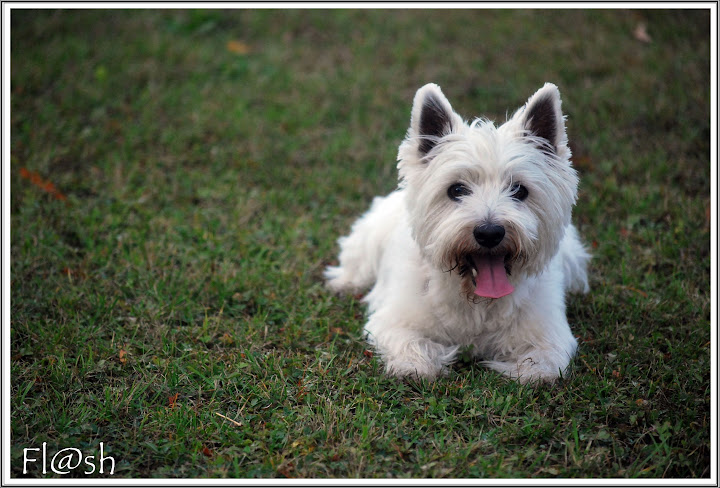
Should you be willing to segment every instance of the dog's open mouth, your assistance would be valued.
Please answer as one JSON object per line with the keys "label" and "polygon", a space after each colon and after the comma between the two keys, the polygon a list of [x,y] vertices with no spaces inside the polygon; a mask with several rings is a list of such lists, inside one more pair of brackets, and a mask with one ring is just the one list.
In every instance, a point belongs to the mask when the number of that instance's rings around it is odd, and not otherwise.
{"label": "dog's open mouth", "polygon": [[497,255],[483,254],[472,254],[468,256],[468,262],[471,268],[475,288],[474,293],[481,297],[494,298],[500,298],[512,293],[514,289],[508,278],[509,274],[509,270],[506,264],[506,256],[501,254]]}

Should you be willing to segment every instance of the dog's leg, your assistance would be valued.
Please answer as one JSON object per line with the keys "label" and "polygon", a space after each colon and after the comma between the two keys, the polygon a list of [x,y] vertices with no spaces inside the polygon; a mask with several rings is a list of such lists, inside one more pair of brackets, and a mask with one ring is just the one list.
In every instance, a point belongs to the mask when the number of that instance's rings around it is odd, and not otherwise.
{"label": "dog's leg", "polygon": [[480,363],[488,367],[522,383],[543,382],[552,382],[565,374],[571,359],[574,354],[574,346],[567,344],[567,349],[554,346],[548,347],[534,347],[525,351],[516,359],[508,361],[485,361]]}
{"label": "dog's leg", "polygon": [[[388,374],[398,377],[411,377],[433,379],[440,375],[447,374],[447,366],[454,362],[459,346],[448,346],[434,341],[426,337],[406,320],[419,317],[407,317],[399,309],[393,310],[385,307],[379,309],[371,315],[365,328],[368,340],[376,349],[385,365]],[[390,324],[386,321],[395,320]],[[423,320],[428,320],[427,315]]]}
{"label": "dog's leg", "polygon": [[572,333],[565,314],[565,306],[561,295],[547,292],[538,292],[538,300],[533,301],[514,324],[509,324],[504,334],[496,339],[494,349],[498,352],[493,360],[483,362],[484,365],[522,383],[541,381],[551,382],[564,375],[577,348],[577,341]]}

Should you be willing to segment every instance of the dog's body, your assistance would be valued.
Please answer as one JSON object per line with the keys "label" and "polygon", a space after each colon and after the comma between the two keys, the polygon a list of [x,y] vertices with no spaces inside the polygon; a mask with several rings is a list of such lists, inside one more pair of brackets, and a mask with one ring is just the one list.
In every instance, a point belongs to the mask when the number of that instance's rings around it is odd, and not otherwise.
{"label": "dog's body", "polygon": [[468,125],[455,113],[437,85],[430,84],[420,89],[415,97],[409,132],[399,151],[400,188],[386,197],[376,197],[369,211],[355,223],[349,236],[340,239],[340,265],[326,269],[327,284],[335,291],[356,292],[373,286],[365,300],[370,311],[365,334],[384,360],[388,374],[432,378],[446,371],[445,366],[453,362],[459,350],[467,347],[489,367],[520,381],[555,379],[565,371],[577,347],[565,315],[565,291],[588,291],[586,268],[589,257],[569,219],[576,197],[578,178],[570,163],[557,87],[547,83],[508,122],[499,127],[479,119]]}

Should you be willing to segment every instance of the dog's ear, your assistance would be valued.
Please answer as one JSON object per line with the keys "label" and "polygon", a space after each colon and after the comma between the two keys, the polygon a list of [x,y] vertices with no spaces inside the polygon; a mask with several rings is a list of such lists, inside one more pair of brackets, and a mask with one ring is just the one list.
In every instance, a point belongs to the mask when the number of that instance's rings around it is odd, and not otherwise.
{"label": "dog's ear", "polygon": [[523,109],[519,110],[516,116],[520,117],[523,127],[533,136],[541,138],[549,143],[555,153],[559,153],[567,144],[567,140],[564,117],[561,110],[561,98],[557,86],[551,83],[547,83],[530,98]]}
{"label": "dog's ear", "polygon": [[411,126],[409,136],[417,141],[417,150],[421,157],[427,155],[437,144],[442,137],[452,132],[461,119],[455,112],[437,84],[429,83],[419,89],[415,96],[411,116]]}

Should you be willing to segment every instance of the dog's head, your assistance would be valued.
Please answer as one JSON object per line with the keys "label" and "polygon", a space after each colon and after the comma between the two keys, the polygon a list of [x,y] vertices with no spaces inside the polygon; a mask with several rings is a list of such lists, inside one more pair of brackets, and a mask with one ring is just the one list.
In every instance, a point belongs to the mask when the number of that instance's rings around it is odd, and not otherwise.
{"label": "dog's head", "polygon": [[498,127],[488,120],[478,118],[469,124],[456,114],[438,86],[430,83],[419,89],[415,96],[408,133],[399,149],[398,164],[401,187],[405,188],[412,232],[426,259],[435,266],[449,272],[458,272],[463,279],[463,290],[471,297],[499,298],[512,292],[518,280],[540,273],[557,251],[576,199],[578,178],[571,164],[559,91],[556,86],[548,83],[539,90],[505,123]]}

